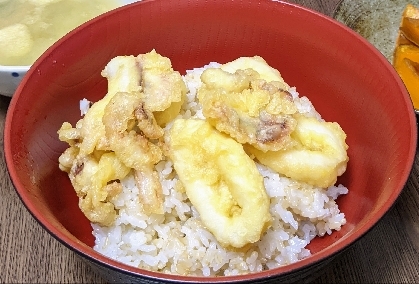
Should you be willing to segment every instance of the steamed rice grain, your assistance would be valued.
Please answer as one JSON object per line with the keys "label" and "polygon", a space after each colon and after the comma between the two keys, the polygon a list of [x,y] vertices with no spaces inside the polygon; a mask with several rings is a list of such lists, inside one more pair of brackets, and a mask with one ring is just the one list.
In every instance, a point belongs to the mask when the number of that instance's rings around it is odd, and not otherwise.
{"label": "steamed rice grain", "polygon": [[[129,175],[122,181],[123,191],[112,200],[119,214],[112,227],[103,227],[92,223],[95,244],[94,249],[111,258],[129,265],[149,270],[173,274],[203,276],[223,276],[257,272],[293,263],[310,256],[310,252],[306,247],[315,236],[323,236],[341,228],[346,222],[344,214],[339,209],[335,201],[339,195],[348,194],[348,189],[342,185],[334,186],[327,189],[310,187],[279,175],[263,165],[256,164],[264,180],[265,187],[270,200],[270,212],[273,217],[272,224],[259,241],[244,249],[229,250],[221,246],[210,232],[205,229],[195,208],[189,201],[170,160],[163,160],[156,166],[163,189],[165,215],[149,215],[143,214],[133,176]],[[206,66],[188,71],[183,78],[189,90],[180,115],[183,118],[204,118],[201,108],[196,99],[196,91],[200,85],[200,76],[205,68],[220,66],[217,62]],[[322,120],[320,114],[316,112],[308,98],[299,96],[294,87],[290,89],[300,113]]]}

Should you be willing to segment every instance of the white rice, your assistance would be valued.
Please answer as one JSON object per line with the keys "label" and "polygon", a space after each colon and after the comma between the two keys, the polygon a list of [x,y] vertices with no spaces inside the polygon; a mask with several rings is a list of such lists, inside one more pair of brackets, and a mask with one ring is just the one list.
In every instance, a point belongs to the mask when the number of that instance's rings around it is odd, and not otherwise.
{"label": "white rice", "polygon": [[[274,220],[271,227],[264,233],[260,241],[252,245],[247,251],[229,250],[220,246],[215,238],[202,224],[199,215],[182,190],[171,161],[165,160],[156,165],[163,188],[165,214],[148,216],[142,213],[141,203],[138,199],[138,189],[131,175],[122,180],[123,192],[112,201],[119,213],[114,225],[110,227],[102,227],[96,224],[92,224],[95,241],[94,249],[111,258],[129,265],[150,270],[183,275],[211,276],[234,275],[260,271],[290,264],[310,256],[310,252],[306,247],[314,237],[333,233],[332,230],[339,230],[346,221],[335,202],[339,195],[348,193],[348,189],[341,185],[331,187],[327,189],[313,188],[307,191],[307,186],[281,176],[262,165],[256,165],[263,176],[266,190],[271,202],[270,211]],[[192,117],[203,118],[200,106],[195,99],[196,91],[200,84],[200,75],[206,67],[219,66],[216,62],[204,67],[188,71],[184,79],[190,91],[181,113],[181,117],[188,118]],[[300,97],[293,87],[291,91],[300,113],[322,119],[306,97]]]}
{"label": "white rice", "polygon": [[91,102],[85,98],[81,100],[79,104],[80,112],[81,112],[81,116],[83,116],[87,113],[90,108],[91,104]]}

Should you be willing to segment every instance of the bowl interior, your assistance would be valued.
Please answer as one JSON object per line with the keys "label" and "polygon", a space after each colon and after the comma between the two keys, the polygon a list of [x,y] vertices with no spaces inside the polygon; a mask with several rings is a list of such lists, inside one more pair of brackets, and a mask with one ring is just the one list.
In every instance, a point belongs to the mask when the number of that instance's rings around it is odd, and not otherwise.
{"label": "bowl interior", "polygon": [[391,206],[402,189],[410,172],[416,147],[416,121],[408,94],[393,69],[381,54],[362,38],[342,25],[316,13],[287,3],[268,1],[182,1],[144,1],[117,9],[91,21],[72,32],[54,45],[32,66],[13,97],[7,117],[5,129],[5,152],[9,173],[21,199],[37,220],[58,239],[77,251],[114,266],[118,266],[128,271],[154,276],[155,274],[122,265],[101,256],[91,248],[94,242],[89,223],[78,208],[77,198],[66,174],[58,169],[58,157],[67,146],[57,138],[57,131],[64,120],[74,124],[80,117],[79,102],[83,97],[95,102],[106,93],[107,81],[99,74],[110,59],[119,55],[135,55],[155,49],[159,53],[170,58],[174,68],[182,73],[194,67],[200,67],[212,61],[224,63],[242,56],[260,55],[272,66],[280,71],[286,82],[296,87],[300,95],[307,96],[326,120],[338,122],[347,134],[349,162],[347,172],[338,180],[350,189],[348,195],[340,197],[338,204],[348,219],[342,230],[324,238],[316,238],[309,246],[314,256],[290,266],[276,269],[276,273],[297,269],[324,258],[346,247],[368,231]]}

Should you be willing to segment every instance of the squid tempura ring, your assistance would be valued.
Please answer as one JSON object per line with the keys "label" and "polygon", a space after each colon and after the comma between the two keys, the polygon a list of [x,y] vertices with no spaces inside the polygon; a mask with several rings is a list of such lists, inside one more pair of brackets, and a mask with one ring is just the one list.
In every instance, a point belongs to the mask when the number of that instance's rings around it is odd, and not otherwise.
{"label": "squid tempura ring", "polygon": [[199,213],[203,223],[216,238],[221,245],[239,248],[251,243],[258,241],[271,220],[271,216],[269,211],[270,201],[265,191],[263,179],[252,159],[244,151],[242,145],[226,135],[219,132],[206,121],[190,119],[179,119],[174,122],[169,134],[169,154],[180,179],[184,186],[188,197]]}

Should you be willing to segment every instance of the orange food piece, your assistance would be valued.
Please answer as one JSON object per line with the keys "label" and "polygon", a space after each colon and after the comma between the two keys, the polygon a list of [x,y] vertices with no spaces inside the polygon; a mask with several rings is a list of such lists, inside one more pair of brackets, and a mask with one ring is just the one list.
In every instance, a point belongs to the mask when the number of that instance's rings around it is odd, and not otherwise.
{"label": "orange food piece", "polygon": [[396,42],[396,46],[403,45],[416,45],[413,42],[406,38],[404,34],[400,31],[399,32],[398,37]]}
{"label": "orange food piece", "polygon": [[402,16],[402,22],[401,20],[400,30],[404,37],[412,42],[417,45],[419,45],[419,9],[410,4],[408,4],[405,9]]}
{"label": "orange food piece", "polygon": [[403,12],[400,24],[399,33],[396,41],[396,45],[393,56],[393,66],[403,81],[411,97],[413,105],[416,110],[419,110],[419,8],[412,5],[408,4]]}
{"label": "orange food piece", "polygon": [[414,45],[399,45],[396,49],[394,55],[393,65],[403,81],[410,95],[413,104],[415,109],[419,109],[419,47]]}

